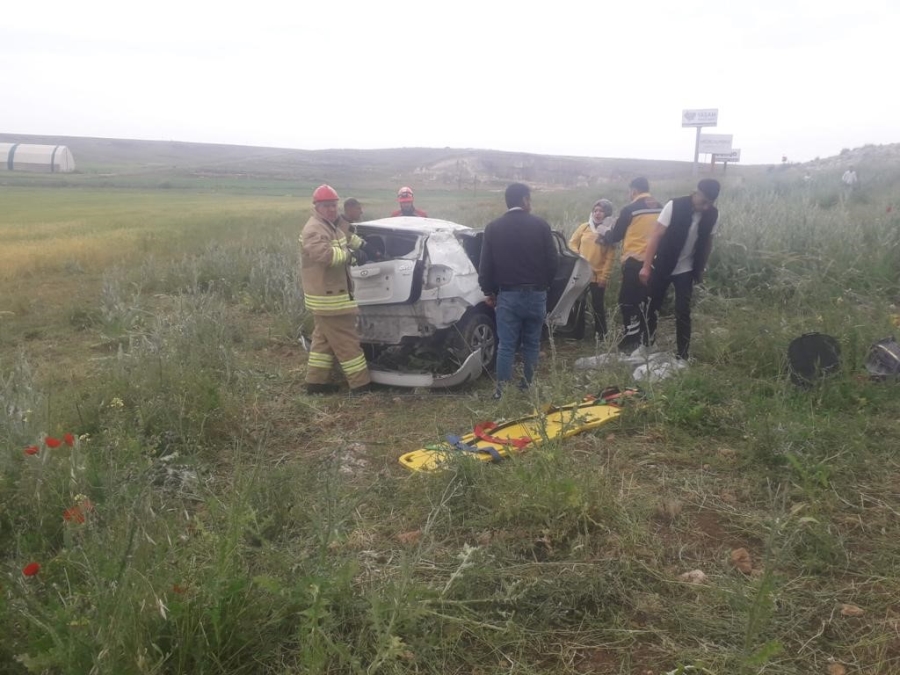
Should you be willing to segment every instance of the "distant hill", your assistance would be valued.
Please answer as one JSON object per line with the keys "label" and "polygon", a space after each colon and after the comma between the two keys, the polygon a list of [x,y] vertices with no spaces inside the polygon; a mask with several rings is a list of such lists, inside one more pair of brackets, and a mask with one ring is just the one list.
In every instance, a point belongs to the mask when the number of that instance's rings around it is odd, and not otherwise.
{"label": "distant hill", "polygon": [[893,164],[900,163],[900,143],[875,145],[871,144],[856,148],[845,148],[837,155],[824,158],[818,158],[802,165],[814,171],[824,171],[837,169],[844,170],[851,165],[858,166],[862,164]]}
{"label": "distant hill", "polygon": [[[653,180],[689,178],[692,163],[679,161],[559,156],[477,149],[434,148],[352,149],[309,150],[179,142],[52,136],[0,134],[0,141],[67,145],[73,153],[79,174],[74,178],[56,178],[68,184],[161,185],[224,180],[270,184],[274,190],[283,183],[311,185],[329,181],[361,188],[383,188],[386,180],[398,184],[409,183],[422,188],[498,188],[516,179],[540,188],[553,189],[619,184],[637,175],[646,175]],[[900,143],[842,150],[841,155],[772,168],[808,170],[813,173],[841,170],[851,164],[900,163]],[[728,171],[745,175],[766,170],[765,166],[735,166]]]}
{"label": "distant hill", "polygon": [[201,177],[247,177],[260,179],[285,180],[310,184],[332,180],[338,175],[344,183],[352,182],[362,186],[378,183],[382,186],[386,177],[397,183],[410,182],[422,187],[500,186],[518,179],[539,187],[560,188],[598,185],[646,173],[656,179],[682,177],[690,172],[690,162],[556,156],[477,149],[427,148],[305,150],[176,142],[72,137],[0,134],[0,141],[67,145],[73,153],[78,171],[82,174],[104,177],[144,176],[159,174]]}

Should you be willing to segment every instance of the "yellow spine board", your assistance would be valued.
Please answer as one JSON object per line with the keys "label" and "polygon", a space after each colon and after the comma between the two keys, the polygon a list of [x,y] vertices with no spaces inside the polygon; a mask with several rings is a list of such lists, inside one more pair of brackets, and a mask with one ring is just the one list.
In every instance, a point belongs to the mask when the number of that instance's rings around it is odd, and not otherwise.
{"label": "yellow spine board", "polygon": [[[521,449],[508,445],[484,440],[471,433],[461,437],[461,443],[474,448],[493,448],[501,457],[506,458],[541,443],[569,437],[598,427],[616,418],[621,412],[621,408],[597,400],[587,403],[573,404],[553,409],[545,413],[538,413],[504,424],[486,433],[490,436],[500,440],[531,439],[527,446]],[[454,448],[445,441],[439,448],[422,448],[402,455],[399,459],[402,466],[414,471],[432,471],[440,469],[455,456],[462,455],[481,461],[493,461],[493,456],[486,452],[468,452]]]}

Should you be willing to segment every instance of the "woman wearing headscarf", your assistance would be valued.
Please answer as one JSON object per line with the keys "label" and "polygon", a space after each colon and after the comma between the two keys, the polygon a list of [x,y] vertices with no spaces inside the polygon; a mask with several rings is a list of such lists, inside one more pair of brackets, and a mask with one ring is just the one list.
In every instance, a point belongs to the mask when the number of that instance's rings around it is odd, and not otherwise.
{"label": "woman wearing headscarf", "polygon": [[591,301],[594,319],[595,332],[600,339],[605,338],[607,327],[604,303],[605,290],[615,258],[615,246],[609,246],[602,243],[602,237],[609,231],[613,224],[613,205],[608,199],[600,199],[594,203],[589,220],[577,228],[569,240],[569,245],[572,250],[586,259],[591,265],[593,273],[590,289]]}

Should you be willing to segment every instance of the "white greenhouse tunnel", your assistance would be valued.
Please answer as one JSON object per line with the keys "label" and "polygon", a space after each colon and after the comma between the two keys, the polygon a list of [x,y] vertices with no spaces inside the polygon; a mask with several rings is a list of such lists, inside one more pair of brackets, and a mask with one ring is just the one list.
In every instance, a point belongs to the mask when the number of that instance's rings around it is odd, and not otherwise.
{"label": "white greenhouse tunnel", "polygon": [[66,145],[51,145],[8,143],[0,143],[0,171],[20,171],[58,173],[67,173],[75,171],[75,163],[73,155]]}

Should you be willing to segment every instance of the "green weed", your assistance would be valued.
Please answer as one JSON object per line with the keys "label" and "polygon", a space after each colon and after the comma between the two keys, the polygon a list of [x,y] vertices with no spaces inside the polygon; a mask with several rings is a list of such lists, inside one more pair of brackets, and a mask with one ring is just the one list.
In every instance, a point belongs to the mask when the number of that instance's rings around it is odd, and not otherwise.
{"label": "green weed", "polygon": [[[646,387],[647,400],[630,403],[615,422],[587,434],[548,443],[499,465],[461,459],[444,472],[418,476],[397,465],[399,454],[486,420],[510,417],[631,382],[628,367],[574,373],[576,357],[611,352],[615,341],[551,341],[533,392],[490,402],[491,381],[447,395],[384,392],[365,398],[310,398],[302,390],[304,356],[296,341],[307,317],[298,282],[296,236],[308,209],[285,196],[301,188],[280,179],[201,178],[161,173],[115,178],[102,190],[91,173],[73,178],[65,197],[48,185],[11,187],[1,229],[10,243],[0,338],[0,632],[0,665],[8,673],[599,673],[809,673],[841,661],[851,671],[889,675],[900,667],[895,614],[898,504],[893,440],[900,431],[896,386],[869,381],[861,368],[870,342],[890,334],[898,290],[897,223],[883,201],[900,177],[887,167],[847,200],[830,186],[804,186],[788,174],[729,174],[721,200],[722,221],[706,283],[695,292],[695,362],[683,374]],[[789,340],[812,329],[833,334],[841,343],[843,371],[804,391],[792,386],[785,371]],[[624,204],[624,191],[610,183],[602,190],[535,191],[535,209],[568,231],[584,220],[597,195]],[[499,193],[430,190],[432,214],[479,227],[503,211]],[[653,181],[661,200],[690,190],[690,180]],[[390,199],[374,191],[360,193],[374,217],[390,207]],[[744,574],[728,562],[736,547],[749,551],[754,569]],[[668,348],[674,329],[667,309],[661,322],[660,346]],[[844,602],[864,608],[862,616],[841,615]],[[705,584],[681,579],[691,569],[705,573]],[[33,577],[22,573],[32,560],[42,567]],[[73,445],[47,446],[70,432]],[[165,190],[136,190],[140,182]]]}

